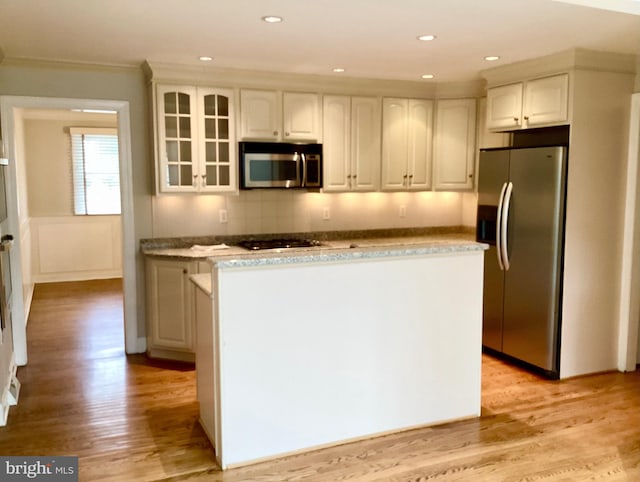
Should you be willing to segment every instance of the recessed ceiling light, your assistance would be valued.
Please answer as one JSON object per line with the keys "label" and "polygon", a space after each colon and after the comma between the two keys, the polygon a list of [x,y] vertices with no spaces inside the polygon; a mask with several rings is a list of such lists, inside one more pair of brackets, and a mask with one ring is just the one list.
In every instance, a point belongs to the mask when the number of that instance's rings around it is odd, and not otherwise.
{"label": "recessed ceiling light", "polygon": [[437,37],[434,35],[420,35],[422,36],[418,36],[417,39],[423,41],[431,41],[435,39]]}
{"label": "recessed ceiling light", "polygon": [[343,68],[334,68],[331,70],[335,73],[341,73],[345,72],[345,69]]}
{"label": "recessed ceiling light", "polygon": [[484,57],[484,60],[489,61],[496,61],[500,59],[500,57],[498,56],[488,56]]}
{"label": "recessed ceiling light", "polygon": [[434,77],[434,75],[432,74],[424,74],[420,77],[423,79],[433,79]]}
{"label": "recessed ceiling light", "polygon": [[266,16],[262,17],[262,20],[268,23],[278,23],[283,21],[283,19],[282,17],[269,15],[270,16]]}
{"label": "recessed ceiling light", "polygon": [[200,55],[199,60],[204,62],[208,62],[213,60],[213,58],[209,56],[201,56]]}

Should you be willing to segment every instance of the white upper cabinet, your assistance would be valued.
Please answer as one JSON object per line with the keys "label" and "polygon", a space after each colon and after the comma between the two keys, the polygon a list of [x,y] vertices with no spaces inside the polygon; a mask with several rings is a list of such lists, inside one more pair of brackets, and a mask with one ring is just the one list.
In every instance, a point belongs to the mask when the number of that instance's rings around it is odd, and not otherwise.
{"label": "white upper cabinet", "polygon": [[237,190],[235,142],[234,95],[232,90],[183,86],[156,85],[156,119],[157,141],[156,145],[159,192],[225,192]]}
{"label": "white upper cabinet", "polygon": [[279,96],[277,92],[273,91],[251,90],[241,90],[240,98],[241,136],[244,139],[249,138],[269,140],[277,140],[281,134],[280,118],[281,119]]}
{"label": "white upper cabinet", "polygon": [[562,124],[568,122],[569,79],[567,73],[553,76],[491,88],[487,92],[487,129],[492,130],[515,130],[525,128]]}
{"label": "white upper cabinet", "polygon": [[382,174],[382,187],[386,190],[421,190],[430,189],[431,185],[433,106],[433,100],[384,98],[383,103]]}
{"label": "white upper cabinet", "polygon": [[434,155],[435,188],[442,190],[473,190],[473,181],[475,160],[476,130],[476,99],[448,99],[437,101],[436,108]]}
{"label": "white upper cabinet", "polygon": [[319,133],[320,113],[319,98],[317,94],[309,93],[293,93],[283,92],[283,140],[301,140],[314,141],[320,138]]}
{"label": "white upper cabinet", "polygon": [[569,87],[568,74],[564,74],[555,76],[527,81],[525,87],[523,103],[523,117],[524,121],[528,127],[535,127],[566,122],[568,121],[568,91]]}
{"label": "white upper cabinet", "polygon": [[273,141],[316,141],[320,139],[320,105],[318,93],[298,93],[243,89],[240,94],[241,138],[246,139]]}
{"label": "white upper cabinet", "polygon": [[488,89],[487,94],[487,116],[486,125],[487,129],[500,129],[504,130],[517,129],[522,126],[522,108],[523,86],[522,82]]}
{"label": "white upper cabinet", "polygon": [[323,97],[323,167],[323,191],[374,191],[379,189],[380,179],[380,100],[374,97],[356,97],[328,95]]}

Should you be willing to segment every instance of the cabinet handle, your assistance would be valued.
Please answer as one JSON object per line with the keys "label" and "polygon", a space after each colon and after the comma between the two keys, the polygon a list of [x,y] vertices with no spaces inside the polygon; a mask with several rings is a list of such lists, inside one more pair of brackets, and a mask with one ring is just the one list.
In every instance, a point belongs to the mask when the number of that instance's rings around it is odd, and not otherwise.
{"label": "cabinet handle", "polygon": [[519,122],[519,118],[518,117],[514,117],[513,119],[517,124]]}
{"label": "cabinet handle", "polygon": [[285,132],[285,136],[288,136],[286,137],[290,136],[290,133],[289,132]]}
{"label": "cabinet handle", "polygon": [[529,117],[528,116],[524,116],[524,120],[527,121],[529,120]]}
{"label": "cabinet handle", "polygon": [[195,187],[196,187],[197,183],[197,177],[198,177],[197,175],[193,175],[193,179],[192,186]]}
{"label": "cabinet handle", "polygon": [[185,268],[183,268],[183,274],[188,274],[188,270]]}
{"label": "cabinet handle", "polygon": [[408,176],[406,173],[403,177],[403,181],[402,185],[403,187],[407,187],[408,185]]}
{"label": "cabinet handle", "polygon": [[277,136],[278,135],[278,131],[273,131],[273,136]]}
{"label": "cabinet handle", "polygon": [[349,173],[347,176],[349,190],[352,186],[352,184],[351,177],[352,177]]}
{"label": "cabinet handle", "polygon": [[469,174],[468,176],[469,178],[473,178],[473,174]]}

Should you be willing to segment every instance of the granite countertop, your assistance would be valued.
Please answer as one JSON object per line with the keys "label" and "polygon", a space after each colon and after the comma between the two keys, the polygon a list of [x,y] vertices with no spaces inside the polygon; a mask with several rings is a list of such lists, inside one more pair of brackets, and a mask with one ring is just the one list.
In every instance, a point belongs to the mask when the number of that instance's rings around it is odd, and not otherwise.
{"label": "granite countertop", "polygon": [[218,268],[228,268],[284,264],[341,261],[390,257],[481,251],[489,247],[485,244],[475,242],[473,235],[468,232],[425,232],[421,229],[410,233],[405,230],[399,233],[393,231],[381,233],[373,231],[369,237],[360,232],[353,233],[353,237],[339,236],[335,239],[325,236],[308,233],[304,236],[322,240],[322,245],[305,248],[293,248],[250,251],[232,244],[233,240],[225,244],[217,239],[197,239],[198,243],[193,242],[193,238],[174,238],[170,240],[146,240],[141,243],[143,253],[148,256],[181,259],[206,259]]}

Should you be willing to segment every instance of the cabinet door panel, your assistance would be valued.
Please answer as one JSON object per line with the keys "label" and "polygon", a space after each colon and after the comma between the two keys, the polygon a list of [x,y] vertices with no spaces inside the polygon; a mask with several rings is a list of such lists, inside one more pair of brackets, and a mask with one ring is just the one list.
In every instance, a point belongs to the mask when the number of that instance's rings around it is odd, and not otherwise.
{"label": "cabinet door panel", "polygon": [[318,129],[319,125],[319,102],[317,94],[305,93],[289,93],[285,92],[283,95],[283,114],[284,140],[317,140],[319,137]]}
{"label": "cabinet door panel", "polygon": [[347,176],[350,176],[351,150],[350,146],[351,102],[349,96],[325,96],[323,100],[323,129],[324,133],[323,144],[323,190],[328,191],[348,191],[350,187]]}
{"label": "cabinet door panel", "polygon": [[568,119],[568,74],[564,74],[551,77],[534,80],[527,82],[525,90],[524,101],[524,113],[527,126],[536,126],[566,122]]}
{"label": "cabinet door panel", "polygon": [[276,140],[279,136],[279,128],[280,116],[277,91],[269,91],[242,90],[240,95],[241,99],[240,110],[241,108],[241,136],[245,139],[257,139]]}
{"label": "cabinet door panel", "polygon": [[488,89],[487,96],[486,128],[492,130],[511,130],[520,128],[522,125],[522,113],[523,83],[512,84]]}
{"label": "cabinet door panel", "polygon": [[405,190],[408,177],[407,167],[408,145],[408,133],[407,129],[408,115],[408,99],[399,99],[385,98],[383,101],[383,128],[382,151],[382,188],[388,190]]}
{"label": "cabinet door panel", "polygon": [[153,348],[170,349],[182,351],[193,351],[193,317],[192,313],[193,297],[193,288],[188,276],[196,270],[190,263],[160,260],[148,260],[147,265],[147,278],[149,321],[150,336]]}
{"label": "cabinet door panel", "polygon": [[443,190],[467,190],[473,188],[473,174],[475,159],[476,113],[476,103],[475,99],[438,100],[436,115],[436,133],[434,151],[435,176],[436,188]]}
{"label": "cabinet door panel", "polygon": [[379,189],[380,181],[380,103],[377,98],[353,97],[351,103],[351,157],[352,189],[360,191],[371,191]]}
{"label": "cabinet door panel", "polygon": [[409,99],[408,148],[408,172],[409,176],[408,185],[411,190],[429,189],[431,185],[432,155],[433,102],[428,100]]}
{"label": "cabinet door panel", "polygon": [[197,142],[197,134],[194,128],[197,108],[196,101],[196,89],[192,87],[184,87],[159,85],[156,89],[157,136],[157,163],[159,187],[160,192],[193,192],[197,190],[196,180],[194,176],[194,167],[193,163],[196,158]]}
{"label": "cabinet door panel", "polygon": [[235,125],[234,110],[234,94],[232,90],[224,89],[210,89],[198,88],[198,100],[200,128],[199,159],[199,186],[201,191],[220,192],[236,191],[237,185],[236,174],[237,170],[236,153],[236,144],[233,126]]}

